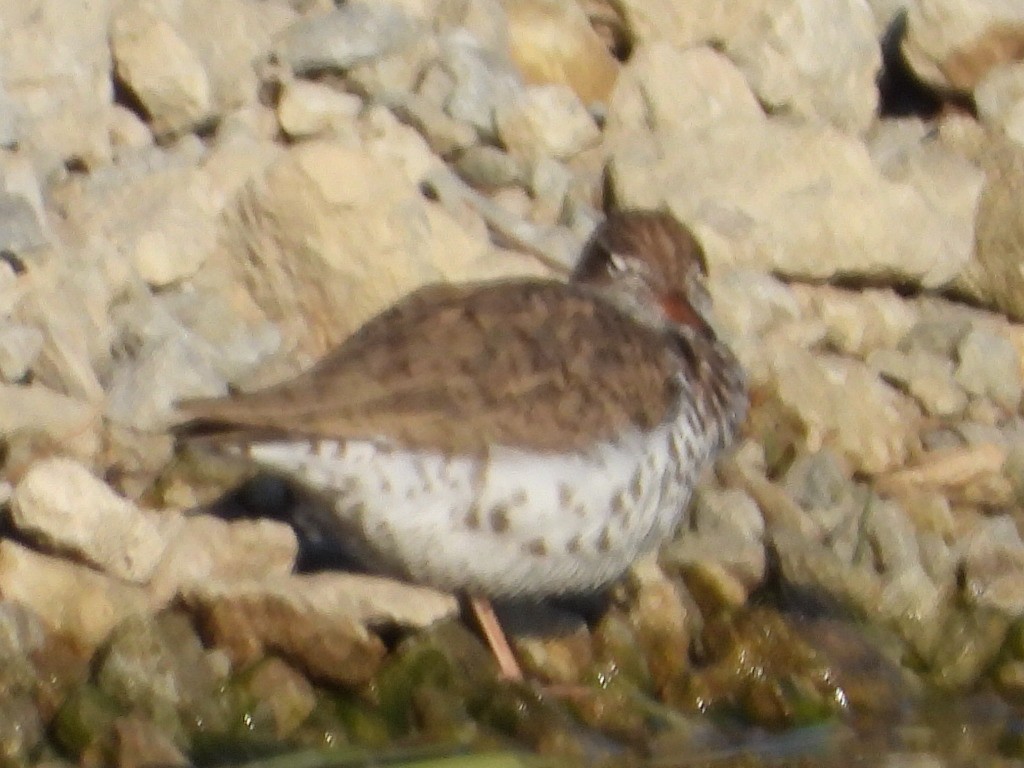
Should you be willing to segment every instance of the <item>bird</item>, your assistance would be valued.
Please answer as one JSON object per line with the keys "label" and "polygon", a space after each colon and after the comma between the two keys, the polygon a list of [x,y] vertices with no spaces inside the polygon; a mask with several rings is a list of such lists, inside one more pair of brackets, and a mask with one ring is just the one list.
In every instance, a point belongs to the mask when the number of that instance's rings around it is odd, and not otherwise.
{"label": "bird", "polygon": [[693,233],[666,211],[639,209],[611,211],[588,239],[568,280],[535,277],[460,284],[440,283],[417,289],[371,319],[304,373],[262,390],[181,402],[178,438],[237,452],[315,492],[325,502],[301,508],[295,527],[346,553],[368,570],[467,596],[505,677],[523,678],[489,601],[585,594],[610,586],[640,557],[674,534],[702,471],[733,443],[749,406],[743,366],[713,328],[705,254]]}

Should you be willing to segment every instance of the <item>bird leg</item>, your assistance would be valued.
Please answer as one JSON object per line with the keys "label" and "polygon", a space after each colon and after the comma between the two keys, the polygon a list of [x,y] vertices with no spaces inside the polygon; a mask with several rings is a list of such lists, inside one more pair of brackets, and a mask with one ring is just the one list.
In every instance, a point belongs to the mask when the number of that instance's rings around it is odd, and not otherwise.
{"label": "bird leg", "polygon": [[491,603],[487,598],[475,595],[468,595],[468,601],[471,609],[490,649],[498,664],[502,679],[513,681],[523,681],[523,674]]}

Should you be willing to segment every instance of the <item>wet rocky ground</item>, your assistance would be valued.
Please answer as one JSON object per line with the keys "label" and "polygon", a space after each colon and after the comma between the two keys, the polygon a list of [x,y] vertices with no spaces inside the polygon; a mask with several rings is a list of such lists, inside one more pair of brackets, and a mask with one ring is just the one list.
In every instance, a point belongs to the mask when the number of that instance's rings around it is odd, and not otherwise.
{"label": "wet rocky ground", "polygon": [[[1004,0],[852,0],[815,4],[784,0],[406,0],[332,3],[325,0],[0,0],[0,601],[0,765],[246,766],[795,765],[926,767],[1020,764],[1024,759],[1024,519],[1024,270],[1024,5]],[[606,594],[552,604],[500,606],[531,683],[503,683],[454,595],[325,566],[286,522],[301,492],[222,460],[177,454],[168,432],[175,400],[262,385],[300,370],[394,299],[427,282],[564,274],[594,224],[613,206],[665,208],[694,230],[707,252],[718,329],[749,371],[753,405],[738,448],[706,477],[678,537]]]}

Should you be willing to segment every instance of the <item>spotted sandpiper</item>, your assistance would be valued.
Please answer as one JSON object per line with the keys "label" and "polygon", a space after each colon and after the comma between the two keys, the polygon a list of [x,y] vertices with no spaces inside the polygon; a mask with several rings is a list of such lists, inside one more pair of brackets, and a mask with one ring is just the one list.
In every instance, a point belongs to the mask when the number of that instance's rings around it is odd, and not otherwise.
{"label": "spotted sandpiper", "polygon": [[[296,524],[358,558],[370,570],[469,595],[488,637],[497,626],[486,598],[549,596],[590,591],[613,582],[635,560],[674,532],[699,474],[733,438],[748,406],[742,368],[710,326],[705,257],[694,236],[666,212],[627,210],[610,214],[591,236],[569,281],[526,279],[421,288],[373,318],[307,372],[273,387],[245,394],[184,402],[181,434],[241,450],[262,465],[290,476],[330,501],[321,508],[306,508]],[[506,676],[519,674],[507,646],[496,651]]]}

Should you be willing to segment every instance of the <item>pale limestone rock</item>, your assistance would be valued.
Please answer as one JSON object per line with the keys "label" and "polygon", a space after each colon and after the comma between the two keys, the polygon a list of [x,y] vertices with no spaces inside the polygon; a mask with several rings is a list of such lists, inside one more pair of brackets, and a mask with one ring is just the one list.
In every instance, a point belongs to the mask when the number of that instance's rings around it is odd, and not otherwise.
{"label": "pale limestone rock", "polygon": [[985,146],[980,159],[986,175],[985,183],[977,208],[975,229],[976,245],[974,258],[968,262],[956,281],[956,288],[984,306],[992,307],[1017,320],[1024,319],[1024,272],[1020,269],[1024,258],[1024,218],[1020,214],[1020,190],[1024,180],[1024,147],[1008,139],[992,138]]}
{"label": "pale limestone rock", "polygon": [[91,166],[107,163],[110,157],[107,117],[113,95],[108,29],[112,2],[107,0],[69,5],[61,0],[44,0],[28,3],[17,0],[5,0],[0,5],[0,33],[5,41],[0,78],[16,117],[17,134],[23,150],[37,162],[41,178],[60,168],[67,159],[76,158]]}
{"label": "pale limestone rock", "polygon": [[802,308],[802,316],[819,320],[824,324],[826,342],[830,348],[842,353],[863,358],[875,349],[896,347],[917,322],[919,314],[911,304],[891,290],[867,289],[852,291],[826,286],[792,285],[791,290]]}
{"label": "pale limestone rock", "polygon": [[382,627],[407,626],[422,627],[456,613],[458,605],[453,597],[424,588],[375,577],[340,573],[324,573],[308,576],[294,576],[245,581],[207,582],[193,585],[182,597],[198,618],[206,637],[218,646],[227,649],[236,663],[248,663],[269,651],[283,656],[316,678],[347,685],[363,684],[374,675],[384,655],[383,643],[366,629],[366,625]]}
{"label": "pale limestone rock", "polygon": [[69,554],[111,575],[132,583],[143,583],[149,579],[164,553],[166,541],[155,521],[128,500],[118,495],[79,463],[68,458],[52,458],[35,463],[21,479],[14,491],[11,519],[18,531],[38,545],[56,553]]}
{"label": "pale limestone rock", "polygon": [[782,422],[780,434],[790,433],[790,439],[806,450],[813,452],[827,446],[845,458],[857,471],[874,474],[902,465],[917,442],[919,413],[911,401],[883,384],[875,373],[862,364],[845,358],[813,355],[804,349],[777,343],[768,354],[773,404]]}
{"label": "pale limestone rock", "polygon": [[827,126],[801,126],[777,120],[730,120],[699,130],[664,131],[654,135],[639,133],[616,149],[611,160],[610,179],[616,199],[621,205],[647,207],[666,205],[678,218],[694,227],[713,265],[735,264],[812,281],[842,275],[936,286],[946,285],[972,257],[970,216],[949,217],[908,184],[891,182],[879,173],[862,143]]}
{"label": "pale limestone rock", "polygon": [[800,0],[766,0],[749,10],[739,25],[729,31],[725,39],[725,52],[735,61],[762,102],[776,112],[786,112],[807,120],[826,121],[849,133],[862,134],[874,120],[878,100],[877,75],[881,67],[881,53],[876,36],[874,16],[863,0],[842,0],[825,4],[807,3]]}
{"label": "pale limestone rock", "polygon": [[683,49],[698,43],[722,39],[762,4],[764,0],[753,0],[741,2],[734,0],[713,0],[697,3],[681,3],[674,0],[620,0],[616,5],[623,17],[629,37],[640,45],[662,40]]}
{"label": "pale limestone rock", "polygon": [[169,601],[180,592],[189,591],[197,585],[288,575],[293,570],[298,550],[298,544],[293,528],[288,524],[268,519],[227,521],[210,515],[191,515],[163,514],[157,522],[164,538],[168,543],[148,585],[149,592],[158,602]]}
{"label": "pale limestone rock", "polygon": [[1002,131],[1009,138],[1019,145],[1024,146],[1024,63],[1014,63],[993,68],[980,82],[974,90],[974,96],[981,121],[994,129]]}
{"label": "pale limestone rock", "polygon": [[750,120],[754,125],[765,116],[741,71],[724,55],[708,47],[701,46],[683,50],[664,42],[655,42],[638,48],[623,69],[609,101],[606,129],[610,136],[628,135],[632,132],[648,130],[661,133],[683,128],[693,130],[727,120]]}
{"label": "pale limestone rock", "polygon": [[952,361],[923,350],[917,350],[906,353],[891,349],[876,349],[867,356],[868,365],[878,371],[882,377],[913,397],[927,414],[942,417],[954,417],[963,413],[968,403],[967,395],[954,376]]}
{"label": "pale limestone rock", "polygon": [[68,634],[85,650],[94,650],[105,641],[114,627],[130,616],[148,614],[158,609],[142,588],[99,573],[87,567],[34,552],[10,540],[0,541],[0,598],[16,601],[32,609],[53,630]]}
{"label": "pale limestone rock", "polygon": [[0,378],[9,383],[21,380],[29,371],[39,354],[44,343],[44,336],[38,328],[17,324],[6,324],[0,325]]}
{"label": "pale limestone rock", "polygon": [[264,2],[254,3],[240,0],[162,0],[164,7],[180,34],[201,61],[209,82],[211,102],[218,113],[256,102],[259,84],[254,64],[268,53],[275,37],[298,17],[288,4],[280,2]]}
{"label": "pale limestone rock", "polygon": [[319,135],[345,136],[346,132],[353,133],[355,129],[355,120],[362,108],[362,100],[352,94],[341,92],[319,83],[295,79],[285,84],[277,103],[276,112],[282,130],[291,138],[306,138]]}
{"label": "pale limestone rock", "polygon": [[499,105],[494,115],[499,139],[512,155],[525,157],[549,157],[559,159],[569,158],[596,144],[600,135],[597,125],[578,97],[567,85],[528,86],[506,103]]}
{"label": "pale limestone rock", "polygon": [[615,83],[619,65],[594,30],[580,5],[573,0],[505,0],[502,4],[506,12],[511,56],[526,82],[535,84],[554,83],[570,86],[584,104],[605,101]]}
{"label": "pale limestone rock", "polygon": [[186,42],[172,24],[152,3],[121,2],[111,24],[111,46],[118,75],[146,108],[155,134],[177,133],[193,129],[210,117],[213,105],[211,88],[206,71],[198,55]]}
{"label": "pale limestone rock", "polygon": [[907,29],[901,49],[910,67],[918,78],[936,88],[970,92],[993,67],[1019,58],[1024,48],[1024,6],[1016,0],[917,0],[908,4]]}
{"label": "pale limestone rock", "polygon": [[40,384],[22,385],[0,385],[0,435],[10,440],[18,436],[37,435],[77,457],[85,458],[94,456],[100,445],[98,410],[88,403],[56,392]]}
{"label": "pale limestone rock", "polygon": [[250,286],[252,299],[273,320],[281,323],[286,345],[297,340],[300,350],[313,358],[348,335],[373,314],[422,283],[467,276],[476,260],[492,250],[486,239],[463,230],[441,207],[424,199],[398,162],[373,159],[360,150],[323,142],[310,142],[294,147],[269,166],[261,180],[248,188],[230,225],[227,266],[238,275],[228,282]]}

